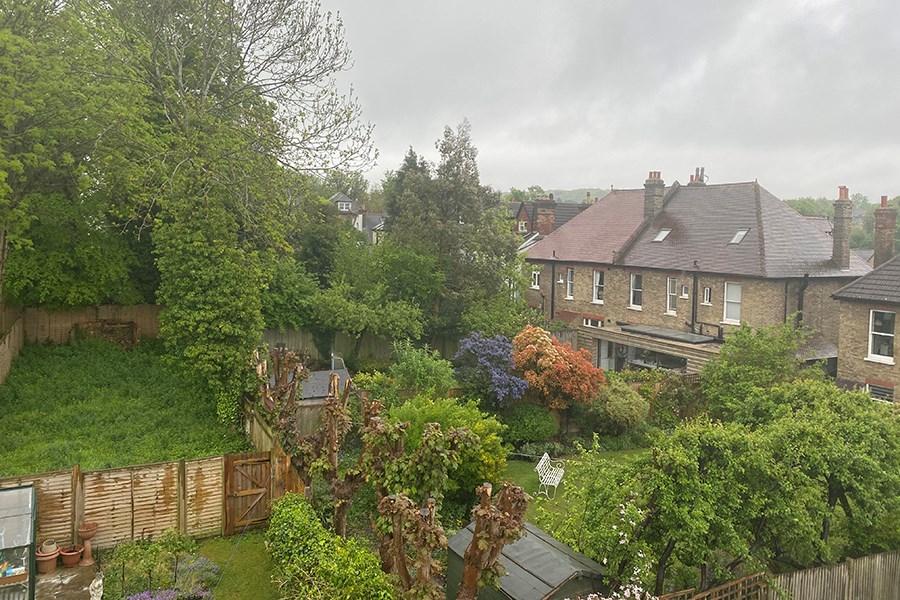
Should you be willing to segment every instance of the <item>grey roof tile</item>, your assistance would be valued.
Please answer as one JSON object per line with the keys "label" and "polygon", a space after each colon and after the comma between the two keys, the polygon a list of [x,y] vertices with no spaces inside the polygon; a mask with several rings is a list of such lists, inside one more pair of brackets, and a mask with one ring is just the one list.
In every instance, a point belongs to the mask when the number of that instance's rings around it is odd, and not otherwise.
{"label": "grey roof tile", "polygon": [[[692,270],[695,261],[702,272],[775,278],[801,277],[808,273],[811,277],[860,276],[871,270],[859,256],[851,255],[850,269],[842,272],[832,260],[832,239],[818,223],[810,222],[755,182],[697,186],[680,186],[670,195],[663,209],[639,234],[624,252],[619,262],[627,265],[676,270]],[[664,241],[656,243],[652,241],[663,227],[672,230]],[[743,240],[736,244],[729,243],[739,229],[749,230]]]}
{"label": "grey roof tile", "polygon": [[870,272],[835,292],[832,296],[839,299],[857,300],[895,304],[900,304],[900,254]]}

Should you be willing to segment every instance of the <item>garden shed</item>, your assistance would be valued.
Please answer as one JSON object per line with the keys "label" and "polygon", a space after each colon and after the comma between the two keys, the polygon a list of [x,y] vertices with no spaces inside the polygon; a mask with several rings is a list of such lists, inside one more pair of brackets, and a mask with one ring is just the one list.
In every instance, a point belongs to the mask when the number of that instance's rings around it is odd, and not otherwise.
{"label": "garden shed", "polygon": [[[478,595],[479,600],[560,600],[609,590],[605,582],[605,569],[598,563],[573,550],[532,524],[525,523],[526,535],[503,549],[499,560],[507,572],[500,580],[498,588],[482,588]],[[473,536],[474,522],[449,539],[447,577],[447,600],[455,600],[462,577],[464,553]]]}

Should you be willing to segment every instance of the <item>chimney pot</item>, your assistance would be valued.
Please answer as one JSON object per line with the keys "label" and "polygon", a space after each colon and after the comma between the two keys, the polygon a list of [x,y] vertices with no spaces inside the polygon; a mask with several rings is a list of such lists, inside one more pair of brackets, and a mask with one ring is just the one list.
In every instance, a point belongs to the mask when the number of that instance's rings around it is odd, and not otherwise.
{"label": "chimney pot", "polygon": [[847,186],[839,186],[839,200],[849,200],[849,191]]}
{"label": "chimney pot", "polygon": [[887,208],[888,204],[888,196],[886,195],[882,195],[881,200],[881,207],[883,208]]}

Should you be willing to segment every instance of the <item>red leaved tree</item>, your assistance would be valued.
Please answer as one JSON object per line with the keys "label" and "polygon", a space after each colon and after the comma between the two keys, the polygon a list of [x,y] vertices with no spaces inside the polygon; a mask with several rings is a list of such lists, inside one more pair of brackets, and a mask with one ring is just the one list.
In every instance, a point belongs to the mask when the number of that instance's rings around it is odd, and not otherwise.
{"label": "red leaved tree", "polygon": [[589,353],[585,350],[573,350],[569,344],[562,344],[547,331],[541,328],[528,325],[513,340],[513,355],[515,368],[529,384],[529,392],[536,395],[539,402],[552,409],[566,409],[574,403],[589,403],[605,380],[602,370],[592,366]]}

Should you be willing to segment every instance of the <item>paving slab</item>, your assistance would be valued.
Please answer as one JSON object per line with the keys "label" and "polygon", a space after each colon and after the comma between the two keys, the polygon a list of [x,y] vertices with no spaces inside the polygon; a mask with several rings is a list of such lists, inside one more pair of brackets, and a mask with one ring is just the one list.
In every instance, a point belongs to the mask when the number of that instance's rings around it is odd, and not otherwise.
{"label": "paving slab", "polygon": [[67,599],[72,600],[92,600],[90,587],[98,573],[95,565],[88,567],[78,567],[68,568],[58,567],[54,572],[47,574],[39,574],[36,581],[35,600]]}

